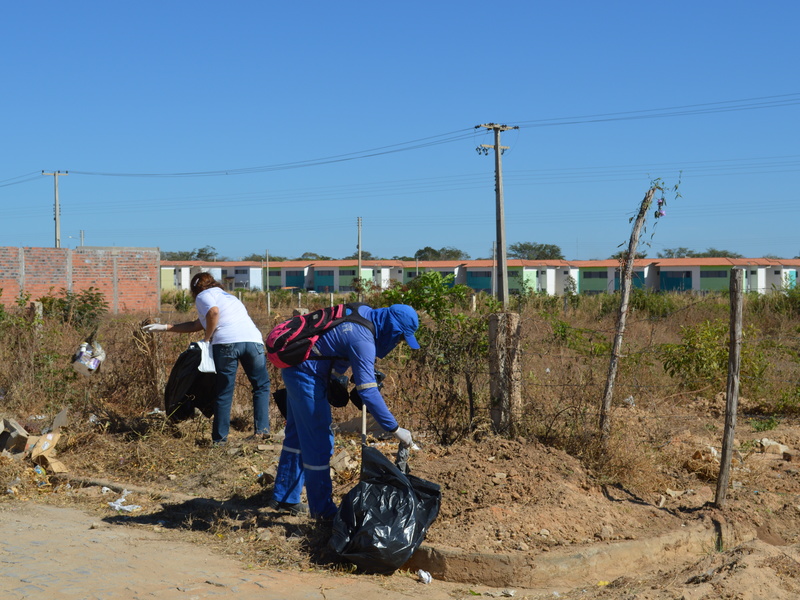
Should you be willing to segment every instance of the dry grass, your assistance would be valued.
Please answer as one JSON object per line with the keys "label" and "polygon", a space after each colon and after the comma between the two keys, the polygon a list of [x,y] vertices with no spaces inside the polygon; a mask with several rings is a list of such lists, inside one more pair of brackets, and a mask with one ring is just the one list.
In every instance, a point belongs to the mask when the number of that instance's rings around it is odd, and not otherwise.
{"label": "dry grass", "polygon": [[[209,420],[201,418],[175,425],[164,419],[162,390],[170,366],[189,343],[190,336],[143,336],[139,329],[146,315],[106,316],[97,337],[109,356],[100,372],[87,379],[70,369],[71,356],[87,332],[48,319],[40,328],[0,321],[0,392],[4,417],[14,418],[33,435],[39,434],[66,405],[71,419],[58,446],[59,456],[70,465],[70,477],[129,483],[166,495],[137,498],[148,510],[136,521],[146,526],[174,527],[190,535],[199,535],[255,564],[312,566],[331,563],[322,539],[326,533],[303,519],[274,516],[263,511],[267,492],[257,477],[275,466],[278,450],[258,451],[243,441],[253,424],[249,385],[240,371],[232,413],[232,449],[211,448]],[[578,306],[564,309],[563,303],[537,299],[522,307],[522,360],[524,415],[519,434],[576,455],[601,478],[644,497],[664,488],[666,477],[697,475],[709,479],[703,465],[686,464],[685,440],[709,432],[702,415],[719,413],[718,388],[690,390],[664,372],[659,351],[661,344],[680,342],[681,327],[728,316],[724,298],[675,297],[673,311],[655,317],[642,308],[632,312],[625,338],[623,360],[615,387],[611,441],[603,448],[597,440],[598,404],[603,392],[615,319],[612,302],[606,297],[581,297]],[[479,438],[490,429],[489,373],[483,360],[472,361],[470,382],[463,376],[444,376],[444,370],[417,362],[402,348],[379,365],[387,375],[384,393],[399,422],[411,427],[424,443],[450,436]],[[800,325],[797,317],[745,311],[747,323],[755,327],[772,366],[761,383],[764,395],[749,402],[749,412],[770,415],[781,395],[794,390]],[[43,482],[25,463],[0,456],[0,485],[14,489],[13,497],[50,496],[84,502],[88,499],[75,482],[71,489]],[[264,333],[292,312],[289,305],[268,316],[261,298],[246,300],[251,315]],[[167,306],[159,317],[162,322],[178,322],[194,318]],[[357,470],[335,481],[339,493],[353,484]],[[351,406],[336,413],[339,420],[355,417],[358,412]],[[103,507],[108,499],[88,496],[89,501]],[[279,387],[280,374],[270,371],[273,387]],[[280,416],[273,406],[273,421],[280,430]],[[349,439],[336,439],[348,449]],[[176,500],[178,493],[193,498]]]}

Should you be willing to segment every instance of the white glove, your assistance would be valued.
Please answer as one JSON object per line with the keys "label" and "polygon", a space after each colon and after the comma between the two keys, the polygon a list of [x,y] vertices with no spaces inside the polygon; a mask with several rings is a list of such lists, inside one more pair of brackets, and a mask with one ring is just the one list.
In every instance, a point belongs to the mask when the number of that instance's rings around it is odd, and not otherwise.
{"label": "white glove", "polygon": [[143,331],[151,333],[153,332],[166,331],[168,330],[168,324],[153,323],[143,326],[142,329]]}
{"label": "white glove", "polygon": [[410,431],[406,429],[398,427],[399,428],[392,433],[399,441],[402,446],[409,447],[413,445],[413,441],[412,436]]}

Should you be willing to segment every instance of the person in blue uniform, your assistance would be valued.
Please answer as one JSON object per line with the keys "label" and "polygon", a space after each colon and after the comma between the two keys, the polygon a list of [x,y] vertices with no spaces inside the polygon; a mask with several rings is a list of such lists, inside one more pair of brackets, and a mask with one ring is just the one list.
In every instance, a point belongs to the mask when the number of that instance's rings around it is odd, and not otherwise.
{"label": "person in blue uniform", "polygon": [[[329,377],[344,375],[349,368],[363,405],[382,428],[396,437],[401,444],[411,446],[413,442],[410,431],[400,427],[382,397],[375,375],[375,358],[383,358],[403,340],[413,349],[420,349],[414,334],[419,324],[417,313],[410,305],[397,304],[386,308],[374,309],[365,305],[357,306],[358,314],[373,323],[374,333],[366,326],[355,322],[344,322],[323,334],[312,349],[317,356],[337,358],[331,359],[307,360],[299,365],[282,369],[283,380],[287,391],[285,436],[279,462],[270,507],[296,514],[310,512],[312,517],[328,520],[335,516],[337,508],[332,498],[332,482],[330,476],[330,462],[334,448],[331,408],[328,399]],[[307,507],[300,502],[302,489],[305,484],[308,503]]]}

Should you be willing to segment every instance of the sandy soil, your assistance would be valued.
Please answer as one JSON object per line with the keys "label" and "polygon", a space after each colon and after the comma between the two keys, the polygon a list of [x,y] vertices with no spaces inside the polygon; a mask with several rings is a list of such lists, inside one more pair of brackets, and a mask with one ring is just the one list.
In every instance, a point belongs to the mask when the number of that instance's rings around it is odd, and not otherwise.
{"label": "sandy soil", "polygon": [[[576,557],[607,556],[605,570],[577,568],[541,585],[515,588],[516,598],[624,598],[644,600],[759,599],[800,598],[800,426],[786,420],[770,431],[760,432],[742,427],[725,508],[714,508],[717,436],[700,427],[676,431],[667,442],[676,459],[657,476],[661,487],[642,492],[607,484],[585,470],[576,458],[535,441],[488,437],[443,447],[421,440],[421,449],[413,453],[410,464],[414,475],[440,484],[443,496],[440,514],[428,532],[426,546],[526,561],[534,572],[539,564],[561,557],[567,565]],[[7,494],[2,504],[13,505],[27,498],[52,504],[69,502],[93,513],[107,525],[120,525],[178,536],[185,542],[203,547],[202,552],[223,553],[259,572],[319,570],[340,574],[348,569],[335,565],[326,545],[328,532],[306,518],[275,514],[264,506],[270,490],[268,475],[277,460],[279,445],[254,446],[234,441],[227,449],[197,448],[208,464],[182,472],[165,471],[149,482],[121,481],[120,472],[98,474],[97,464],[81,461],[75,449],[59,454],[71,473],[45,487],[52,493]],[[502,593],[502,586],[481,587],[480,580],[487,572],[467,567],[449,577],[463,582],[437,591],[454,598]],[[336,454],[343,466],[335,478],[337,495],[349,490],[358,477],[358,443],[342,434]],[[717,530],[721,534],[705,545],[653,545],[651,541],[672,533]],[[108,505],[124,489],[131,490],[125,501],[142,507],[130,513],[111,510]],[[434,597],[433,588],[410,587],[400,592],[410,597]],[[385,581],[416,581],[414,573],[399,572]],[[765,437],[784,445],[780,450],[759,442]],[[397,447],[389,442],[377,444],[389,456]],[[115,486],[103,492],[104,482]]]}

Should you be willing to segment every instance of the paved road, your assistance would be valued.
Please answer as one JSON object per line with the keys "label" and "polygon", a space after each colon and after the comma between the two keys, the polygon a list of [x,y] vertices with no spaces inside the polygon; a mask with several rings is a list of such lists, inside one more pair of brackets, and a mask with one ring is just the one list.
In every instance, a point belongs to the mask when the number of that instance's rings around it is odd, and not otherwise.
{"label": "paved road", "polygon": [[451,600],[470,596],[468,586],[435,581],[427,586],[404,574],[383,578],[261,569],[247,570],[234,559],[216,554],[201,546],[173,540],[168,530],[156,531],[105,523],[99,518],[75,509],[24,502],[13,501],[0,503],[0,600],[55,598],[62,600],[109,600],[172,599],[189,600],[233,598],[241,600],[391,600],[422,598],[433,600]]}

